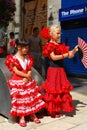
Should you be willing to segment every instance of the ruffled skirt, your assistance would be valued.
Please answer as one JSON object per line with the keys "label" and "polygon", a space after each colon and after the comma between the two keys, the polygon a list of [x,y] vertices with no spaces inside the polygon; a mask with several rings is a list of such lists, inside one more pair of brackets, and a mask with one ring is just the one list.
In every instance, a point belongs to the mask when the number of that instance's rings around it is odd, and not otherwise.
{"label": "ruffled skirt", "polygon": [[24,84],[22,80],[16,80],[12,79],[8,81],[8,84],[10,88],[10,95],[12,100],[11,103],[12,106],[10,114],[12,115],[10,116],[26,116],[30,114],[36,113],[37,112],[41,109],[45,107],[45,103],[42,99],[42,95],[39,92],[39,86],[36,85],[36,81],[34,80],[32,80],[26,84]]}
{"label": "ruffled skirt", "polygon": [[46,92],[44,96],[44,99],[47,105],[47,109],[49,113],[53,113],[61,111],[68,112],[72,112],[70,111],[74,110],[74,107],[72,103],[72,97],[70,93],[70,92],[73,88],[68,80],[65,72],[63,68],[57,68],[49,67],[48,70],[47,74],[47,78],[43,85],[45,92]]}

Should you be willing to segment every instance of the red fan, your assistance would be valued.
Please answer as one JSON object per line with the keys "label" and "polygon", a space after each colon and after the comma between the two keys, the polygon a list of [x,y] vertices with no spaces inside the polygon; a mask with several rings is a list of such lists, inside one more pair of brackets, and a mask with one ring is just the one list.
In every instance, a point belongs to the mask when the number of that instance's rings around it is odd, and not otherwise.
{"label": "red fan", "polygon": [[87,68],[87,44],[82,38],[78,37],[78,44],[81,56],[81,60],[85,68]]}

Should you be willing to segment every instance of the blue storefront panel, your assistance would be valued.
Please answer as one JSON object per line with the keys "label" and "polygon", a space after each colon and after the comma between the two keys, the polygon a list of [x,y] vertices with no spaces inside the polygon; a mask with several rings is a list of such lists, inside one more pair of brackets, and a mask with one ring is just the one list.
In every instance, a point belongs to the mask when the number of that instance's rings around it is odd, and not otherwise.
{"label": "blue storefront panel", "polygon": [[[87,0],[61,0],[61,9],[59,11],[59,20],[61,24],[62,33],[61,40],[61,41],[66,43],[69,47],[70,45],[70,49],[73,49],[78,43],[78,37],[82,38],[87,44]],[[76,74],[87,75],[87,68],[85,68],[81,61],[81,60],[79,56],[78,51],[75,55],[75,57],[71,59],[65,59],[64,61],[64,65],[67,73],[72,74]]]}
{"label": "blue storefront panel", "polygon": [[[67,45],[70,46],[70,49],[73,49],[75,45],[76,46],[78,43],[78,37],[80,37],[84,40],[85,40],[86,43],[87,41],[87,28],[78,28],[76,29],[63,30],[62,28],[62,39],[61,37],[62,42],[66,42]],[[64,64],[66,71],[70,74],[87,74],[87,70],[82,63],[80,58],[79,57],[78,51],[75,55],[75,57],[71,59],[66,59],[64,60]]]}
{"label": "blue storefront panel", "polygon": [[87,3],[87,0],[61,0],[61,7],[64,8],[75,6],[81,4]]}

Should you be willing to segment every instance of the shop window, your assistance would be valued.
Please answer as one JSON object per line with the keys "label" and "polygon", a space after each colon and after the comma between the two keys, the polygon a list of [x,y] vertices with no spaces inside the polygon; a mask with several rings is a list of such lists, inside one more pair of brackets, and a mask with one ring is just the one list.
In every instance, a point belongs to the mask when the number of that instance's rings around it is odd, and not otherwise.
{"label": "shop window", "polygon": [[80,28],[87,27],[87,18],[82,18],[80,19],[71,20],[63,21],[62,20],[61,25],[62,29],[71,29]]}

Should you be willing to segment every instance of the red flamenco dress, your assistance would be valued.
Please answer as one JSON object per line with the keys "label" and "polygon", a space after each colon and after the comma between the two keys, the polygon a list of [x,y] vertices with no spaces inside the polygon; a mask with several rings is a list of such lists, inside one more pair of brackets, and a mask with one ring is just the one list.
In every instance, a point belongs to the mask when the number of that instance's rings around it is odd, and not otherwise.
{"label": "red flamenco dress", "polygon": [[44,98],[46,102],[47,106],[48,113],[52,114],[53,113],[59,113],[61,111],[66,112],[70,112],[74,110],[74,106],[72,104],[72,95],[71,97],[70,92],[73,88],[67,78],[63,65],[63,60],[59,60],[55,61],[51,60],[50,55],[50,54],[52,51],[56,54],[58,55],[66,53],[69,51],[69,47],[64,44],[60,43],[62,44],[55,44],[51,42],[47,42],[49,43],[45,43],[47,44],[43,46],[43,56],[48,57],[50,60],[50,65],[47,72],[47,76],[45,81],[43,85],[42,85],[46,93],[45,92]]}
{"label": "red flamenco dress", "polygon": [[16,66],[19,70],[25,73],[26,73],[30,70],[31,70],[33,63],[33,59],[31,55],[26,56],[25,60],[26,64],[26,69],[24,69],[20,62],[22,61],[18,59],[17,56],[9,55],[6,57],[6,59],[5,63],[8,68],[13,74],[12,78],[8,80],[8,85],[10,89],[10,95],[12,100],[11,103],[12,107],[10,112],[11,116],[26,116],[30,114],[36,113],[37,112],[41,109],[45,107],[45,103],[42,99],[42,95],[38,92],[39,90],[39,86],[36,85],[36,81],[33,79],[32,79],[27,83],[25,84],[23,81],[23,77],[21,77],[15,74],[12,68],[12,66]]}

